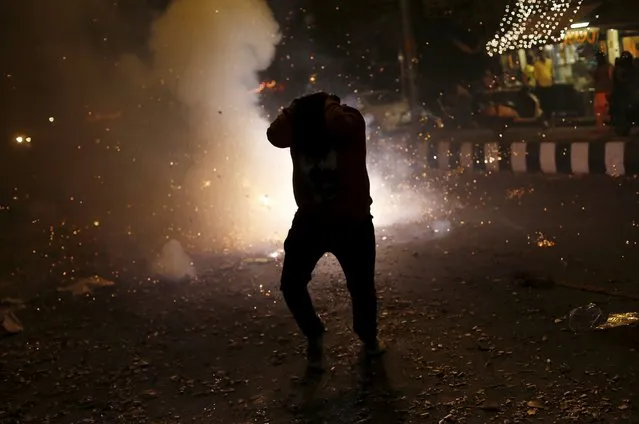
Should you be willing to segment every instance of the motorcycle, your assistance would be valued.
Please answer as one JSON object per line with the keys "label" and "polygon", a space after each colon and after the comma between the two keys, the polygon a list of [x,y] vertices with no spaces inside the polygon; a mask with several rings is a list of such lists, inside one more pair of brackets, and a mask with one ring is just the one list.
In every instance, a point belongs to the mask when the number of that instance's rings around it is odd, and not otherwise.
{"label": "motorcycle", "polygon": [[513,99],[501,100],[492,95],[489,91],[479,90],[472,94],[468,91],[459,89],[454,101],[448,102],[439,101],[439,105],[447,121],[461,127],[481,127],[499,130],[511,125],[531,125],[536,124],[544,126],[548,125],[543,116],[539,100],[529,89],[523,87]]}

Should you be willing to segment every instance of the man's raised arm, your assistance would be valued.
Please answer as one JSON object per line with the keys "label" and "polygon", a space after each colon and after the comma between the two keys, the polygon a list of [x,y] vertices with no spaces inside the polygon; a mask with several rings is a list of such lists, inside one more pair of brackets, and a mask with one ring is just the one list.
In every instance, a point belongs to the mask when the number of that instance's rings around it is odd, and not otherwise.
{"label": "man's raised arm", "polygon": [[332,99],[326,101],[325,109],[326,123],[328,131],[332,133],[343,137],[347,139],[351,139],[365,133],[366,129],[366,124],[362,114],[356,109],[342,104]]}
{"label": "man's raised arm", "polygon": [[267,131],[267,137],[270,143],[276,147],[281,148],[286,148],[291,147],[293,135],[291,113],[289,109],[285,107],[281,112],[276,119],[272,122]]}

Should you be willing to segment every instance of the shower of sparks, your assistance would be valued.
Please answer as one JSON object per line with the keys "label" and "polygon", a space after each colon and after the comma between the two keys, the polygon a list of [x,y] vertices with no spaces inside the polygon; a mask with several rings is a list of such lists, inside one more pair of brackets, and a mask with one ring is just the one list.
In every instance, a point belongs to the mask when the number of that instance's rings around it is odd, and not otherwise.
{"label": "shower of sparks", "polygon": [[529,243],[533,244],[540,248],[545,248],[554,247],[557,243],[547,238],[544,234],[540,232],[537,232],[533,235],[529,235],[528,237]]}
{"label": "shower of sparks", "polygon": [[531,193],[535,190],[532,188],[527,189],[523,188],[515,188],[517,189],[513,189],[507,190],[507,191],[506,195],[507,199],[511,200],[515,199],[518,200],[522,199],[523,196],[528,193]]}
{"label": "shower of sparks", "polygon": [[253,92],[256,93],[260,93],[267,89],[270,90],[275,89],[277,86],[277,82],[274,80],[266,82],[261,82],[258,88],[254,89]]}

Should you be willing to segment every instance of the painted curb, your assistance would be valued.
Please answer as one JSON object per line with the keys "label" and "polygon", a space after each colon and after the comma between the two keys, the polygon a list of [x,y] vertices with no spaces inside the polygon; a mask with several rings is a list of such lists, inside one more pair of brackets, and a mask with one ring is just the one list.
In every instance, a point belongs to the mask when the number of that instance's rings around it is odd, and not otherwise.
{"label": "painted curb", "polygon": [[628,141],[590,142],[523,142],[501,143],[493,142],[483,143],[442,141],[425,143],[428,168],[446,170],[464,168],[479,172],[509,171],[519,173],[574,174],[606,174],[611,176],[632,175],[639,175],[639,143]]}

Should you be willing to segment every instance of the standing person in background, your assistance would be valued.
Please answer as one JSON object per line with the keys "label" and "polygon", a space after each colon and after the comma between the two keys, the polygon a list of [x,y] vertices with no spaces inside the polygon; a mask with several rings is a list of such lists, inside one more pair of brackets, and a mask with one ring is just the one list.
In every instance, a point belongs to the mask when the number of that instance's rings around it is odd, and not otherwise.
{"label": "standing person in background", "polygon": [[534,75],[536,83],[536,89],[537,95],[541,104],[541,107],[544,112],[546,120],[550,120],[553,109],[552,105],[553,101],[552,96],[553,74],[552,61],[541,51],[540,51],[534,64]]}
{"label": "standing person in background", "polygon": [[624,117],[631,105],[639,102],[636,96],[639,89],[639,69],[635,68],[634,63],[634,59],[631,53],[627,51],[623,51],[620,56],[615,61],[612,80],[612,91],[610,113],[613,122],[625,122]]}
{"label": "standing person in background", "polygon": [[593,72],[593,76],[595,89],[594,104],[594,112],[595,114],[597,127],[602,128],[605,126],[609,113],[609,99],[613,89],[613,68],[608,61],[606,55],[599,50],[596,55],[597,65]]}

